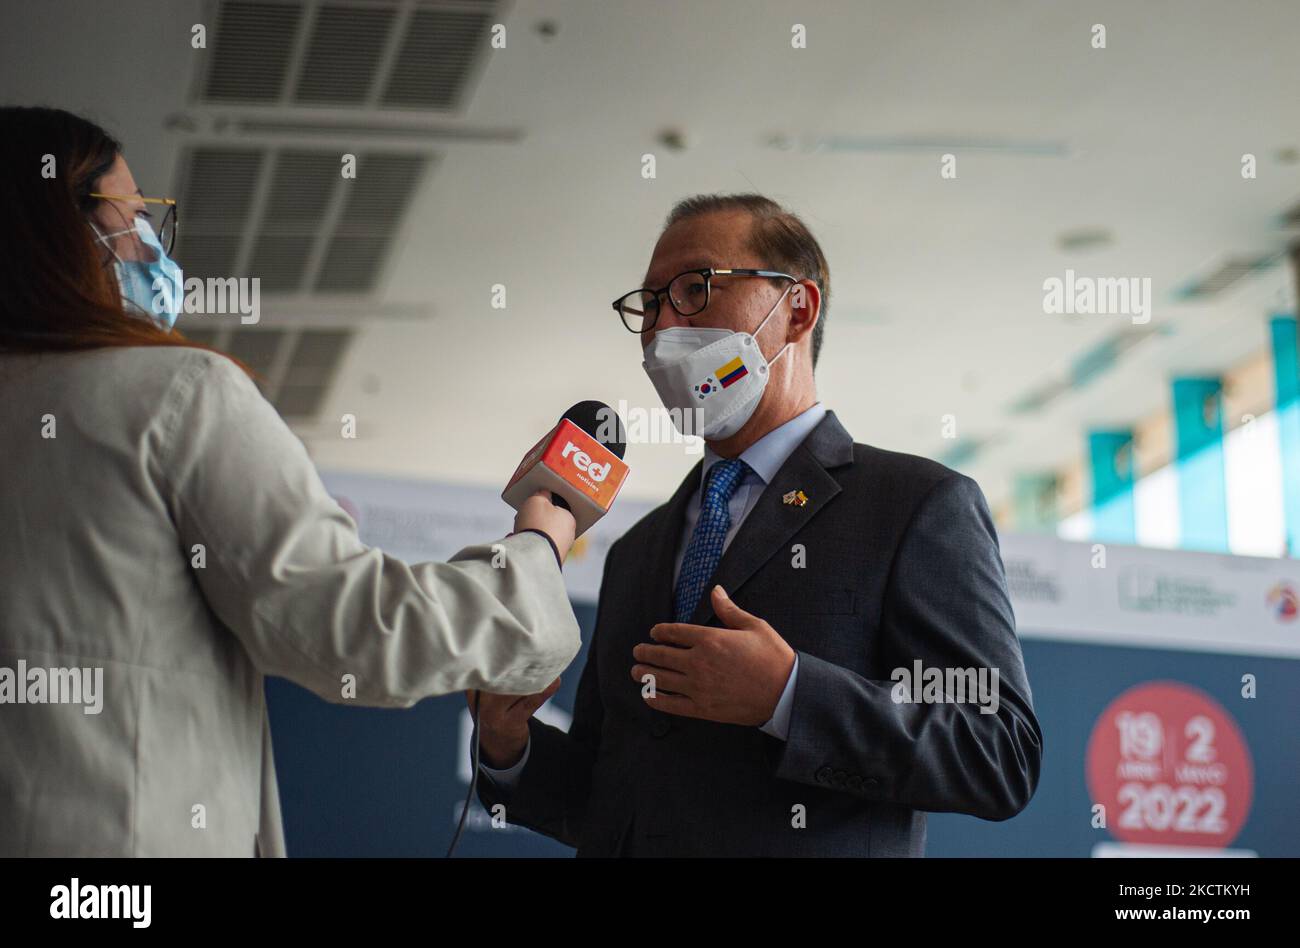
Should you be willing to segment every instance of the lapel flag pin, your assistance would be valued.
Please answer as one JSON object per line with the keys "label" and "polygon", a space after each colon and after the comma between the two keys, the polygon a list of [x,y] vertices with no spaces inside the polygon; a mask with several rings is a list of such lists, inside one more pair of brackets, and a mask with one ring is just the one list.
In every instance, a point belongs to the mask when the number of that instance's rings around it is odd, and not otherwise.
{"label": "lapel flag pin", "polygon": [[783,504],[787,505],[803,507],[807,504],[808,498],[802,490],[792,490],[782,496]]}

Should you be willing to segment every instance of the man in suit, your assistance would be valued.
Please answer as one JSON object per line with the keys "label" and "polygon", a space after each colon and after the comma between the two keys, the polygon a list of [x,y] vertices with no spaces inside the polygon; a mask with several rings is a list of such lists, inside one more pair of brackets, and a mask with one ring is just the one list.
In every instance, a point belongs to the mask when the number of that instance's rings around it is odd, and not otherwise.
{"label": "man in suit", "polygon": [[[484,806],[505,805],[505,817],[595,856],[923,856],[926,811],[951,811],[1002,821],[1023,810],[1036,788],[1042,748],[991,516],[976,482],[929,460],[858,444],[817,400],[813,374],[825,323],[830,274],[820,247],[800,219],[760,195],[710,195],[684,200],[673,210],[652,255],[644,286],[614,304],[627,327],[640,333],[645,369],[669,409],[700,405],[696,417],[708,449],[668,502],[640,521],[609,549],[593,640],[579,686],[568,734],[531,716],[560,684],[531,697],[480,695]],[[952,687],[978,673],[986,686],[979,700]],[[923,691],[906,677],[922,670],[942,683]]]}

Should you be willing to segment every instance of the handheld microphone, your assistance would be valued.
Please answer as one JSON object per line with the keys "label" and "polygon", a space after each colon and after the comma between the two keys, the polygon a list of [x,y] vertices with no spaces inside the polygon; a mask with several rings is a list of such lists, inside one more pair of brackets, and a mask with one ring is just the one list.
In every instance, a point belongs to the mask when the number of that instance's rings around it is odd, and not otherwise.
{"label": "handheld microphone", "polygon": [[614,410],[600,401],[588,400],[576,404],[566,411],[556,426],[527,452],[500,496],[516,511],[537,490],[548,490],[552,495],[552,502],[572,511],[576,523],[576,535],[581,535],[610,509],[630,469],[622,460],[626,447],[626,438],[621,421]]}
{"label": "handheld microphone", "polygon": [[[526,454],[501,495],[516,510],[539,489],[550,490],[553,504],[571,510],[577,525],[576,535],[580,535],[609,510],[628,472],[628,467],[622,460],[626,447],[626,436],[617,413],[602,402],[590,400],[577,403],[565,412],[557,425]],[[480,764],[479,697],[477,693],[470,709],[471,718],[472,770],[470,784],[457,827],[446,854],[448,859],[453,855],[464,831],[470,804],[476,793]]]}

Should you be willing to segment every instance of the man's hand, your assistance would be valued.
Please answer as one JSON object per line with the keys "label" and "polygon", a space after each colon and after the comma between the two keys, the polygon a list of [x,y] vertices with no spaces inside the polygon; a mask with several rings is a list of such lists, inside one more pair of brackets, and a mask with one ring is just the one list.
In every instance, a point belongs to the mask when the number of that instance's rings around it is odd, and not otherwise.
{"label": "man's hand", "polygon": [[528,743],[529,735],[528,722],[536,710],[558,691],[562,679],[557,677],[544,691],[531,695],[500,695],[472,690],[465,693],[472,714],[477,704],[477,716],[480,728],[481,761],[494,769],[503,770],[514,766],[521,758]]}
{"label": "man's hand", "polygon": [[644,699],[650,707],[673,714],[732,724],[761,726],[771,719],[795,662],[795,652],[767,622],[746,612],[731,601],[720,585],[711,590],[714,611],[726,629],[670,622],[652,627],[651,636],[657,644],[636,644],[632,653],[637,662],[631,669],[631,677],[640,684],[646,675],[653,675],[655,696]]}

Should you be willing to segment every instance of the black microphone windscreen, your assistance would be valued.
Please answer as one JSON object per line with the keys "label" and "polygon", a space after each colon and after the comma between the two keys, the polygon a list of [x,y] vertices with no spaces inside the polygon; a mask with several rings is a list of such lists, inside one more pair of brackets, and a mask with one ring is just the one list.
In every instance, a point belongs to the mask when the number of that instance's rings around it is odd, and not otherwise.
{"label": "black microphone windscreen", "polygon": [[626,434],[620,418],[614,410],[602,402],[595,400],[587,400],[574,405],[563,414],[562,419],[569,421],[589,434],[619,458],[623,459],[626,449]]}

